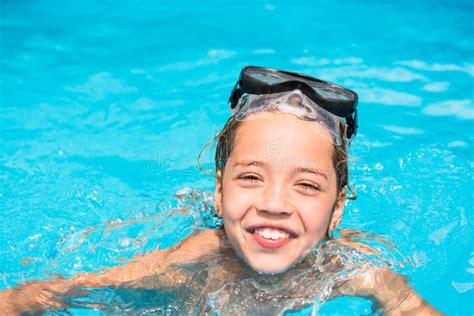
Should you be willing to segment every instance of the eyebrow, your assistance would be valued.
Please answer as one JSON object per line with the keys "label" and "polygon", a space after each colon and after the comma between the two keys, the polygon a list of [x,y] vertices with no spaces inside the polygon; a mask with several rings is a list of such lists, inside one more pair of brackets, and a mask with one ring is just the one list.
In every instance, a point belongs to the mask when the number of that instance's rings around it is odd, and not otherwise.
{"label": "eyebrow", "polygon": [[256,160],[243,160],[245,161],[235,162],[233,165],[233,167],[242,167],[255,166],[264,168],[268,166],[267,165],[265,162]]}
{"label": "eyebrow", "polygon": [[294,171],[295,174],[300,173],[309,173],[313,174],[317,176],[320,176],[328,180],[328,176],[324,173],[316,169],[311,168],[299,167]]}

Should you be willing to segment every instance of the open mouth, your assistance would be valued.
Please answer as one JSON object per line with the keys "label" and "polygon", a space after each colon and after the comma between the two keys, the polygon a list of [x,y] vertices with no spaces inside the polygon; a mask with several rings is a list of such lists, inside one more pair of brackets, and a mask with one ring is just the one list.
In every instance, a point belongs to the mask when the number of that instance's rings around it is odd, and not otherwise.
{"label": "open mouth", "polygon": [[248,229],[248,231],[256,242],[259,245],[263,248],[275,249],[280,248],[284,246],[289,243],[292,239],[298,237],[295,233],[288,229],[282,227],[268,226],[256,226]]}
{"label": "open mouth", "polygon": [[254,233],[257,234],[266,239],[277,240],[284,238],[289,238],[289,236],[290,236],[288,232],[277,229],[266,227],[265,228],[261,228],[255,229]]}

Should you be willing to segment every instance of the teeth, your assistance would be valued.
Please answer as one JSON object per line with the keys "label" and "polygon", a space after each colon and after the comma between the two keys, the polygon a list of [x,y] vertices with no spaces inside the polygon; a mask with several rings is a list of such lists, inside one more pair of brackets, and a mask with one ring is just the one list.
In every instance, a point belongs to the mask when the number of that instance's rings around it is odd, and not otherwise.
{"label": "teeth", "polygon": [[288,238],[289,236],[289,234],[288,233],[277,229],[269,228],[258,228],[260,229],[256,229],[255,232],[256,233],[266,239],[278,240],[279,239],[284,238]]}
{"label": "teeth", "polygon": [[262,233],[263,237],[267,239],[270,239],[272,236],[272,230],[270,229],[265,228]]}
{"label": "teeth", "polygon": [[280,237],[280,232],[276,231],[277,230],[272,230],[271,237],[271,238],[275,240],[275,239],[279,239]]}

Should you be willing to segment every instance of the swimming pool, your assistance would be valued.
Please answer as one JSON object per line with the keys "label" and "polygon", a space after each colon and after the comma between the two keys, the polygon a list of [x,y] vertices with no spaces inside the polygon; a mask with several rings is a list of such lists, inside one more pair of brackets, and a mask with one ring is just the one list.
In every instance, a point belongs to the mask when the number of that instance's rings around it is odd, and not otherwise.
{"label": "swimming pool", "polygon": [[[341,227],[358,228],[387,236],[414,263],[398,270],[409,277],[417,291],[440,310],[453,315],[474,314],[473,184],[473,79],[474,75],[472,5],[469,1],[422,1],[387,2],[373,1],[316,2],[242,1],[237,3],[152,1],[130,2],[1,2],[1,83],[0,110],[2,181],[0,223],[0,268],[3,288],[52,273],[70,274],[116,264],[121,259],[159,246],[169,246],[187,234],[193,218],[185,214],[172,217],[163,228],[164,210],[182,205],[200,208],[208,196],[175,201],[172,196],[186,188],[211,192],[214,180],[197,169],[196,158],[203,145],[221,128],[229,114],[226,101],[242,65],[253,64],[304,72],[348,87],[359,92],[360,130],[352,148],[352,183],[358,191],[358,201],[348,203]],[[353,314],[368,313],[368,305],[354,298],[323,305],[321,314],[350,309]],[[204,155],[204,162],[211,163],[210,154]]]}

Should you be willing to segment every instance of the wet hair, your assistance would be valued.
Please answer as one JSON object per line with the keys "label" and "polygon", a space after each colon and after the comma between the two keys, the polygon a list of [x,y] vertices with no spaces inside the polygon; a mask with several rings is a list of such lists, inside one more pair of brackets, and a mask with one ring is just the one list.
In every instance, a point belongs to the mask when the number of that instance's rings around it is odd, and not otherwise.
{"label": "wet hair", "polygon": [[[215,155],[215,165],[216,171],[219,170],[223,173],[227,162],[231,154],[234,147],[236,134],[242,122],[235,119],[232,115],[228,120],[223,128],[203,149],[200,154],[200,156],[207,146],[215,140],[217,140],[217,143]],[[336,172],[337,184],[337,194],[347,185],[353,196],[346,197],[349,199],[355,199],[354,193],[348,182],[348,161],[347,144],[343,141],[343,145],[333,145],[333,151],[332,158],[333,166]]]}

